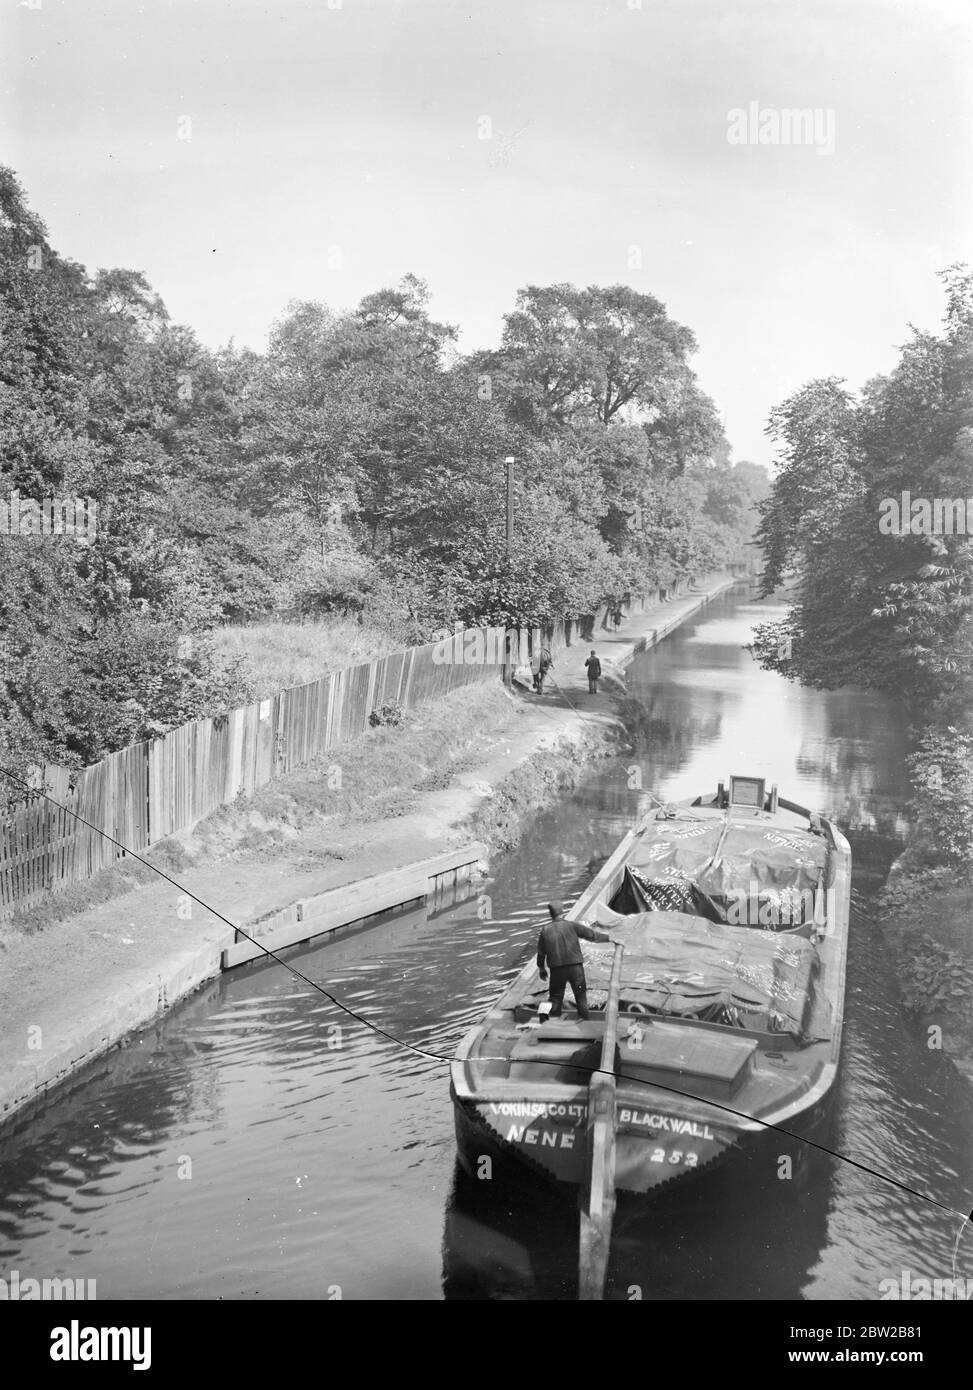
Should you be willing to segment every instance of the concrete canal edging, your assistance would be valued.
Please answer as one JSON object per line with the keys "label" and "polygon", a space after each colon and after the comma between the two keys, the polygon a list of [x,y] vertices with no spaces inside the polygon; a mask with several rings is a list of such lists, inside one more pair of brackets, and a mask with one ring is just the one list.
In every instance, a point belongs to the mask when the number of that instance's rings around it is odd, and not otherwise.
{"label": "concrete canal edging", "polygon": [[[674,612],[633,641],[621,640],[621,650],[610,657],[618,669],[624,669],[642,652],[650,650],[716,598],[739,583],[740,579],[734,577],[718,578],[712,586],[698,592],[691,592],[683,599],[678,612]],[[606,643],[611,646],[614,639],[608,638]],[[598,645],[605,646],[604,641]]]}
{"label": "concrete canal edging", "polygon": [[[151,885],[26,939],[12,987],[7,967],[16,953],[10,944],[0,954],[0,969],[11,992],[0,1013],[0,1123],[29,1117],[29,1109],[57,1086],[228,969],[264,954],[208,908],[193,921],[190,896],[163,882]],[[293,882],[266,886],[263,896],[272,900],[257,913],[246,913],[227,870],[221,911],[273,951],[358,924],[398,903],[420,901],[469,877],[491,851],[510,843],[504,800],[535,763],[568,758],[579,766],[607,751],[623,729],[621,721],[586,693],[579,643],[577,671],[557,684],[563,699],[538,701],[523,711],[522,728],[501,740],[506,746],[476,771],[457,774],[449,788],[423,794],[420,815],[373,825],[375,845],[338,868],[325,890],[293,898]],[[593,638],[608,673],[623,671],[640,652],[650,649],[740,580],[719,575],[703,589],[669,601],[652,612],[631,615],[618,632]],[[96,960],[85,960],[85,942],[97,939],[100,951]],[[155,912],[155,930],[139,933]],[[506,816],[508,833],[492,832]],[[452,847],[430,855],[437,842]],[[552,780],[546,790],[556,796],[557,784]],[[523,809],[539,809],[541,799]]]}
{"label": "concrete canal edging", "polygon": [[236,930],[234,942],[221,952],[220,969],[227,970],[265,957],[268,950],[276,951],[331,935],[393,909],[416,905],[442,897],[448,890],[469,879],[476,866],[487,855],[487,846],[475,841],[461,848],[298,901],[251,924],[243,931]]}

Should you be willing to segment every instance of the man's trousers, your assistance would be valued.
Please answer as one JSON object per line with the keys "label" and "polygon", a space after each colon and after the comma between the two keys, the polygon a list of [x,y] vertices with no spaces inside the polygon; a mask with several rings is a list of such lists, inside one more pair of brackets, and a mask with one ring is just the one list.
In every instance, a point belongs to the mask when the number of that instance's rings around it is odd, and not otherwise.
{"label": "man's trousers", "polygon": [[576,964],[563,966],[550,966],[549,996],[552,1007],[550,1017],[561,1017],[563,1002],[566,986],[570,984],[580,1020],[589,1020],[586,981],[583,965]]}

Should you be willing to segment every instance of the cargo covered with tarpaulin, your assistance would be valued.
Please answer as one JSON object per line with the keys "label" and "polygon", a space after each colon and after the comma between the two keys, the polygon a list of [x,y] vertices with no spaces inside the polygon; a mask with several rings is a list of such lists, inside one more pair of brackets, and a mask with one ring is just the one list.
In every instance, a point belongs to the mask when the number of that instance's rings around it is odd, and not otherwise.
{"label": "cargo covered with tarpaulin", "polygon": [[[625,963],[620,994],[629,1008],[640,1005],[650,1013],[694,1018],[764,1032],[788,1035],[800,1043],[828,1035],[831,1023],[829,1003],[817,992],[818,954],[813,945],[804,939],[710,921],[688,913],[661,911],[620,915],[601,905],[595,919],[625,946]],[[613,948],[584,943],[583,948],[590,1001],[596,1007],[607,992]]]}
{"label": "cargo covered with tarpaulin", "polygon": [[566,922],[602,931],[580,936],[585,982],[571,1000],[551,971],[542,975],[533,956],[462,1041],[450,1069],[459,1161],[474,1184],[488,1158],[493,1176],[536,1174],[580,1206],[578,1286],[582,1298],[603,1295],[610,1263],[611,1224],[617,1204],[646,1198],[725,1164],[725,1187],[703,1181],[695,1190],[704,1201],[707,1194],[747,1190],[746,1172],[734,1166],[743,1158],[771,1171],[786,1157],[793,1177],[811,1151],[828,1147],[840,1056],[849,923],[851,855],[847,840],[831,819],[783,797],[761,777],[734,777],[689,799],[661,804],[640,816],[565,915]]}
{"label": "cargo covered with tarpaulin", "polygon": [[828,882],[827,848],[822,838],[809,832],[766,826],[718,826],[702,821],[663,821],[652,825],[653,837],[637,845],[626,867],[625,879],[610,906],[625,913],[659,910],[694,912],[715,921],[726,921],[728,900],[752,894],[756,906],[755,919],[762,908],[769,907],[768,924],[810,919],[814,893]]}

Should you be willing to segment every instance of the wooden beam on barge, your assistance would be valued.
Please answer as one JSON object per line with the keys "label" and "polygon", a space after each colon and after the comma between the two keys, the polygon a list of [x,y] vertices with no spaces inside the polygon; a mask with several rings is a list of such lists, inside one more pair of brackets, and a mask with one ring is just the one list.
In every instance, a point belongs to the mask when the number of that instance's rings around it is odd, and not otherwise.
{"label": "wooden beam on barge", "polygon": [[[438,891],[468,877],[476,863],[486,857],[487,851],[483,843],[475,842],[457,850],[453,850],[348,884],[298,902],[246,926],[247,934],[274,951],[313,940],[397,907],[424,902]],[[226,970],[266,956],[260,946],[238,934],[235,944],[222,952],[221,967]]]}
{"label": "wooden beam on barge", "polygon": [[593,1075],[589,1086],[587,1116],[587,1171],[580,1222],[578,1295],[580,1301],[600,1301],[604,1295],[615,1207],[616,1095],[615,1058],[623,950],[623,944],[615,941],[613,962],[605,1011],[605,1021],[599,1070]]}

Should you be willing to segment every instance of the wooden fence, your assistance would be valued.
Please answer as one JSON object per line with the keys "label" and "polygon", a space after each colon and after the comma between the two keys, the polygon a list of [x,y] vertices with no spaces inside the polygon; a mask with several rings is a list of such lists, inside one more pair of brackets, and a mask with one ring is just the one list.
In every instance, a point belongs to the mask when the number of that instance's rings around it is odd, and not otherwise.
{"label": "wooden fence", "polygon": [[[130,746],[74,774],[56,766],[43,769],[43,788],[62,808],[39,796],[0,814],[0,918],[39,903],[47,893],[88,878],[123,859],[126,849],[141,852],[166,837],[188,829],[208,814],[367,730],[371,711],[387,700],[409,707],[475,681],[499,678],[498,653],[509,650],[515,663],[528,661],[536,644],[543,640],[555,649],[596,638],[597,632],[612,627],[611,608],[603,607],[593,616],[540,630],[467,629],[447,641],[400,651],[329,675],[229,713],[187,724],[153,741]],[[459,659],[471,632],[485,647],[485,659]],[[637,595],[621,604],[623,613],[640,611],[659,596],[654,592],[650,600]],[[671,593],[684,593],[689,583],[683,580]]]}
{"label": "wooden fence", "polygon": [[[462,633],[449,641],[400,651],[329,675],[229,713],[184,725],[153,741],[130,746],[72,775],[63,767],[43,769],[43,788],[63,809],[38,796],[0,815],[0,916],[37,904],[48,892],[88,878],[124,858],[124,847],[138,852],[179,831],[186,830],[209,813],[364,732],[372,710],[389,700],[408,707],[472,682],[499,677],[497,662],[460,660]],[[504,649],[504,630],[483,629],[483,638],[495,651]]]}

